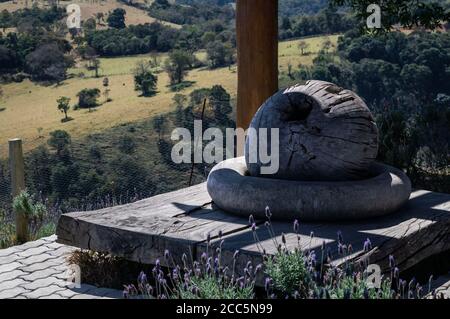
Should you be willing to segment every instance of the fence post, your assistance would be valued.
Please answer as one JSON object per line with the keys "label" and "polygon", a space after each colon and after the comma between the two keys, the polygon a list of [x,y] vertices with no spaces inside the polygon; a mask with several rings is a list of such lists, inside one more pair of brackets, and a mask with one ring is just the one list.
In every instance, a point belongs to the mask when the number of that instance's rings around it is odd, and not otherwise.
{"label": "fence post", "polygon": [[[21,191],[25,189],[24,162],[23,152],[22,147],[22,139],[10,139],[9,142],[9,154],[11,177],[11,186],[12,194],[13,198],[17,196]],[[23,243],[28,241],[28,223],[26,215],[22,212],[16,212],[16,238],[19,243]]]}

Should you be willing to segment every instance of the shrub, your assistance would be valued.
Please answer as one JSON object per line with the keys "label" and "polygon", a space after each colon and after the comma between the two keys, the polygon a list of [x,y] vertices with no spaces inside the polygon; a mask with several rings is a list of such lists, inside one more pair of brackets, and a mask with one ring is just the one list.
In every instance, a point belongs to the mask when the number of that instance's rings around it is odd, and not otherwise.
{"label": "shrub", "polygon": [[99,105],[97,100],[98,99],[100,95],[100,91],[98,88],[88,89],[86,88],[81,91],[77,94],[78,100],[79,98],[78,107],[81,108],[88,108],[90,109]]}
{"label": "shrub", "polygon": [[[152,271],[152,278],[154,282],[154,286],[150,285],[147,275],[142,271],[138,277],[137,285],[126,285],[124,291],[124,298],[130,298],[138,296],[143,296],[149,298],[166,299],[170,298],[177,299],[250,299],[255,297],[254,289],[256,277],[263,266],[259,265],[254,268],[251,262],[248,262],[242,276],[239,276],[236,271],[237,251],[233,257],[233,265],[226,265],[222,264],[222,241],[217,249],[212,249],[210,241],[210,236],[208,236],[206,250],[201,256],[200,261],[194,261],[190,263],[186,254],[183,254],[182,258],[183,266],[176,265],[169,251],[165,250],[164,257],[166,263],[171,265],[171,268],[165,272],[158,259]],[[221,240],[221,234],[219,234],[219,240]]]}
{"label": "shrub", "polygon": [[6,213],[7,212],[2,209],[0,209],[0,249],[3,249],[14,245],[15,243],[15,229],[14,224],[9,221],[6,217]]}
{"label": "shrub", "polygon": [[157,89],[157,83],[158,79],[157,76],[152,73],[150,64],[140,60],[137,64],[133,72],[134,76],[135,90],[141,91],[143,96],[150,96],[155,94]]}
{"label": "shrub", "polygon": [[53,234],[55,229],[55,225],[51,223],[47,224],[44,223],[46,215],[48,214],[46,206],[42,203],[35,200],[33,196],[28,191],[24,190],[18,195],[13,199],[13,203],[12,207],[16,214],[20,212],[20,213],[24,214],[28,222],[29,239],[33,240]]}
{"label": "shrub", "polygon": [[[164,260],[169,267],[166,271],[161,265],[160,259],[156,261],[150,280],[143,271],[138,277],[137,284],[125,285],[124,294],[125,298],[142,297],[164,299],[168,298],[187,299],[202,299],[229,298],[233,299],[263,297],[258,295],[255,287],[257,275],[262,271],[266,274],[264,285],[267,298],[350,299],[422,299],[426,294],[422,286],[413,279],[409,282],[401,279],[393,256],[389,256],[391,271],[390,276],[381,278],[381,284],[378,288],[370,284],[367,272],[369,261],[368,253],[373,249],[368,238],[364,243],[364,254],[360,262],[353,262],[349,256],[353,253],[351,245],[345,245],[341,232],[337,233],[338,253],[345,263],[341,266],[333,266],[332,261],[331,250],[324,242],[320,248],[321,258],[318,262],[315,250],[309,249],[302,251],[300,247],[299,222],[294,221],[294,231],[297,237],[298,246],[292,251],[287,248],[285,235],[280,236],[282,243],[278,243],[270,220],[271,216],[270,210],[266,207],[266,215],[268,220],[265,224],[277,250],[274,256],[267,255],[259,240],[254,219],[250,216],[249,221],[257,247],[259,248],[264,262],[254,268],[252,262],[248,261],[243,269],[236,269],[239,252],[234,253],[231,265],[223,264],[222,251],[223,242],[221,232],[216,247],[212,247],[208,234],[206,250],[201,256],[200,260],[189,263],[186,253],[182,257],[182,265],[176,265],[168,249],[164,254]],[[431,289],[431,276],[430,278],[427,297],[438,297]]]}

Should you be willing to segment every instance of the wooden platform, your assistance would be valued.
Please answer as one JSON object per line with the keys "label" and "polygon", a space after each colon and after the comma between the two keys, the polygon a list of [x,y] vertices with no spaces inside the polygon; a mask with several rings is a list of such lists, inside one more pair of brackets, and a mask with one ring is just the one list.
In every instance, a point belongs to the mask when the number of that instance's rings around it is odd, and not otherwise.
{"label": "wooden platform", "polygon": [[[250,257],[256,264],[262,259],[247,220],[233,216],[214,207],[206,190],[206,184],[200,184],[183,190],[161,195],[130,204],[91,212],[70,213],[61,217],[57,228],[58,242],[86,249],[111,253],[137,262],[152,263],[159,257],[164,264],[163,256],[165,249],[169,249],[176,260],[180,260],[182,254],[186,253],[196,260],[206,248],[206,239],[209,233],[214,244],[218,243],[217,237],[220,230],[224,235],[223,256],[230,260],[235,250],[241,250],[239,262],[246,263]],[[450,195],[416,190],[412,195],[410,202],[398,213],[386,217],[358,222],[329,224],[300,223],[301,243],[303,248],[319,249],[324,241],[333,251],[333,257],[336,263],[342,262],[337,253],[337,232],[342,231],[344,242],[353,246],[352,258],[359,258],[363,256],[363,243],[368,237],[371,241],[373,248],[370,252],[370,263],[378,263],[383,269],[387,269],[389,254],[394,255],[399,268],[405,270],[430,256],[450,249]],[[277,236],[277,241],[281,243],[281,234],[285,232],[288,247],[296,247],[297,238],[293,230],[292,223],[274,222],[273,226]],[[274,252],[276,248],[263,221],[258,221],[257,235],[268,254]],[[312,231],[315,237],[309,237]]]}

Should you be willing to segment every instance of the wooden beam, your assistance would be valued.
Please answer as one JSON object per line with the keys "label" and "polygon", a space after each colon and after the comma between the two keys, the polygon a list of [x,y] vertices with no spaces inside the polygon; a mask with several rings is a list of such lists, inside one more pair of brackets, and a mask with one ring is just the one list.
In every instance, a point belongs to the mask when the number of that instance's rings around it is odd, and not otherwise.
{"label": "wooden beam", "polygon": [[[22,145],[22,139],[10,139],[9,142],[9,154],[11,177],[11,184],[12,196],[13,198],[20,194],[21,191],[25,189],[24,161]],[[23,243],[28,241],[28,221],[26,215],[22,212],[16,212],[16,238],[19,243]]]}
{"label": "wooden beam", "polygon": [[278,0],[237,0],[236,24],[238,57],[238,87],[237,110],[237,127],[247,129],[254,115],[263,102],[274,93],[278,90]]}

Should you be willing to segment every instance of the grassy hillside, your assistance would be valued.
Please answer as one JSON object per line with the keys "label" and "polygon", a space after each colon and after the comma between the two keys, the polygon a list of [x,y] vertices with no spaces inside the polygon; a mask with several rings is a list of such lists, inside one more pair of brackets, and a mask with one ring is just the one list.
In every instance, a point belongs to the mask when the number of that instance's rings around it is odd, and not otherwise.
{"label": "grassy hillside", "polygon": [[[59,1],[59,6],[64,7],[72,3],[78,4],[81,9],[81,16],[82,21],[95,16],[95,14],[100,12],[105,14],[117,8],[122,8],[127,12],[126,17],[126,25],[134,25],[155,22],[156,19],[152,18],[144,11],[137,8],[126,5],[116,0],[98,1],[72,0],[70,1]],[[10,1],[0,3],[0,11],[5,10],[12,12],[26,7],[31,8],[31,0],[18,0],[14,2]],[[164,24],[172,26],[179,29],[181,26],[171,23],[163,22]],[[36,2],[38,6],[43,7],[45,2],[41,0],[40,2]],[[152,1],[148,1],[149,5]]]}
{"label": "grassy hillside", "polygon": [[[70,71],[74,76],[58,86],[40,86],[27,80],[21,83],[13,83],[2,86],[4,94],[2,104],[5,110],[0,113],[0,156],[5,156],[7,150],[6,143],[9,138],[15,137],[19,134],[24,140],[25,149],[30,150],[45,142],[44,136],[48,136],[49,132],[58,129],[66,130],[74,137],[82,137],[118,125],[131,122],[150,117],[156,114],[172,110],[172,99],[175,93],[168,88],[169,80],[166,72],[158,73],[158,95],[149,98],[139,97],[139,93],[134,90],[132,70],[138,60],[149,59],[148,55],[141,56],[101,59],[100,78],[93,78],[93,71],[89,71],[81,64]],[[108,76],[111,90],[110,97],[113,101],[102,105],[92,112],[82,109],[76,111],[72,110],[68,114],[75,120],[65,123],[61,123],[62,114],[57,110],[56,99],[61,96],[66,96],[72,99],[71,103],[76,104],[76,93],[85,88],[96,88],[103,89],[102,82],[104,76]],[[237,81],[236,66],[230,69],[226,68],[211,70],[203,68],[190,71],[186,80],[195,82],[193,86],[184,90],[182,94],[187,94],[198,88],[209,87],[215,84],[221,84],[233,97],[237,89]],[[304,39],[310,46],[308,55],[301,56],[297,47],[299,40],[289,41],[280,43],[280,73],[286,72],[288,62],[296,68],[299,64],[310,65],[326,38],[322,37]],[[200,51],[198,58],[205,59],[205,53]],[[330,36],[331,42],[336,42],[338,36]],[[159,60],[163,62],[165,55],[160,55]],[[80,77],[80,73],[84,73],[84,77]],[[100,101],[105,100],[101,96]]]}

